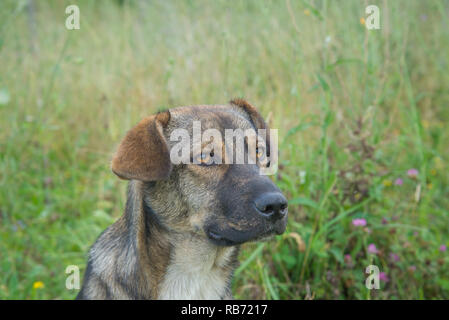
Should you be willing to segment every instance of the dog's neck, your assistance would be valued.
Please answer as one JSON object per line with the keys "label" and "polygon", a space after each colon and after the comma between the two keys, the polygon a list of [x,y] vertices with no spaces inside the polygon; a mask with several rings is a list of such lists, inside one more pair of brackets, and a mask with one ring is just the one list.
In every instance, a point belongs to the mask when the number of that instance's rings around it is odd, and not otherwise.
{"label": "dog's neck", "polygon": [[219,247],[211,243],[206,239],[192,233],[175,232],[165,227],[158,217],[164,213],[154,212],[150,205],[144,200],[144,184],[132,180],[129,187],[134,189],[129,194],[125,216],[126,222],[131,233],[135,235],[135,245],[139,260],[139,269],[147,283],[151,298],[156,299],[220,299],[233,298],[230,289],[230,284],[238,252],[238,247]]}
{"label": "dog's neck", "polygon": [[159,288],[158,299],[222,299],[232,297],[230,290],[230,282],[235,258],[236,248],[228,248],[219,247],[197,238],[184,235],[176,235],[171,238],[171,242],[173,246],[170,257],[170,262],[166,270],[164,278]]}

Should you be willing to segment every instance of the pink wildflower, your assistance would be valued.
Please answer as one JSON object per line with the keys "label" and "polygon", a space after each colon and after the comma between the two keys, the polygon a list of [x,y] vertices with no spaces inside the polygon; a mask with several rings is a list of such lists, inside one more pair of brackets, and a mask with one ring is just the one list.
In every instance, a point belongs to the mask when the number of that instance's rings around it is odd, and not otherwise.
{"label": "pink wildflower", "polygon": [[398,262],[400,259],[398,255],[394,253],[390,253],[391,260],[394,262]]}
{"label": "pink wildflower", "polygon": [[407,172],[407,175],[411,178],[416,178],[418,176],[419,172],[417,169],[411,168],[413,169],[409,169]]}
{"label": "pink wildflower", "polygon": [[345,254],[344,257],[345,264],[350,265],[352,265],[352,258],[350,254]]}
{"label": "pink wildflower", "polygon": [[388,283],[390,279],[389,278],[386,274],[385,272],[380,272],[379,275],[379,279],[382,281],[387,283],[387,281]]}
{"label": "pink wildflower", "polygon": [[375,244],[369,244],[367,249],[368,253],[375,254],[379,253],[378,252],[378,250],[375,245]]}
{"label": "pink wildflower", "polygon": [[353,219],[352,224],[355,226],[366,226],[367,223],[365,219],[361,218],[355,218],[357,219]]}

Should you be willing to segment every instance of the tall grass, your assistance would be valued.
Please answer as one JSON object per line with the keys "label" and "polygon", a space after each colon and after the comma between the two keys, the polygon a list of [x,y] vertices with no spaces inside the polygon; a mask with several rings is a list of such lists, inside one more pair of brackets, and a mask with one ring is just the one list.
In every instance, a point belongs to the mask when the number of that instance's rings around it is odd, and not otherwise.
{"label": "tall grass", "polygon": [[[280,129],[281,167],[275,179],[290,200],[288,231],[273,242],[245,245],[233,285],[236,298],[301,299],[424,299],[449,298],[449,259],[442,245],[449,245],[447,233],[449,201],[447,163],[449,104],[449,7],[446,1],[370,1],[381,10],[381,29],[368,31],[362,23],[366,4],[362,1],[86,1],[0,1],[0,298],[22,298],[71,299],[77,292],[65,289],[66,265],[79,265],[84,271],[87,250],[102,230],[122,215],[126,183],[116,178],[108,169],[111,155],[124,133],[141,118],[167,106],[226,103],[232,97],[245,97],[267,115],[271,113],[272,127]],[[81,29],[70,31],[65,28],[65,7],[76,2],[81,12]],[[380,290],[367,291],[365,268],[374,263],[383,272]],[[352,225],[355,217],[367,220],[365,228]],[[417,168],[418,176],[406,175],[410,168]],[[32,288],[40,280],[44,288]]]}

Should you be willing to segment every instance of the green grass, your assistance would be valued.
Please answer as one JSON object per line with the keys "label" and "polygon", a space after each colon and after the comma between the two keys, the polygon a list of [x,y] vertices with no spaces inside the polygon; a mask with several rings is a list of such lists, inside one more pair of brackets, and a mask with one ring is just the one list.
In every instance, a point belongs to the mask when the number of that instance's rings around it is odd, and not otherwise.
{"label": "green grass", "polygon": [[[126,184],[111,174],[108,163],[120,139],[139,119],[165,106],[226,103],[230,98],[244,96],[267,116],[271,111],[272,127],[279,128],[281,168],[275,179],[290,200],[288,231],[273,242],[245,245],[233,285],[236,298],[299,299],[449,299],[449,257],[438,248],[449,243],[448,127],[449,113],[449,10],[448,1],[370,1],[381,8],[381,30],[367,31],[359,19],[365,17],[363,1],[72,1],[34,1],[36,10],[28,10],[27,1],[5,0],[0,5],[0,299],[72,299],[77,292],[65,289],[66,265],[79,265],[84,272],[87,250],[101,232],[123,213]],[[375,263],[390,281],[381,281],[381,290],[366,290],[364,268]],[[81,13],[81,30],[65,30],[65,6],[78,3]],[[366,228],[351,225],[354,218],[365,218],[368,224]],[[406,175],[411,167],[420,172],[415,179]],[[379,253],[369,254],[368,245],[375,244]],[[32,289],[36,281],[44,282],[44,288]],[[393,184],[398,177],[404,179],[401,186]]]}

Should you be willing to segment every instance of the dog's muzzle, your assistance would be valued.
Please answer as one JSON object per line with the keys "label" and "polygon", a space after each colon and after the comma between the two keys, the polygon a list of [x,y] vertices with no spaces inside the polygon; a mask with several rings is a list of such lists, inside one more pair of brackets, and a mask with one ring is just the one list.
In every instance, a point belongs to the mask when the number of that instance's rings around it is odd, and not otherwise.
{"label": "dog's muzzle", "polygon": [[[246,242],[259,240],[267,238],[276,234],[280,235],[285,232],[288,212],[288,204],[286,198],[279,192],[266,192],[257,197],[250,206],[246,213],[239,216],[238,219],[243,220],[247,219],[256,222],[253,227],[246,230],[238,230],[232,227],[220,226],[213,223],[208,225],[205,229],[206,234],[211,241],[217,245],[226,246],[238,245]],[[239,224],[239,221],[233,221],[232,224]],[[240,224],[246,224],[242,222]]]}

